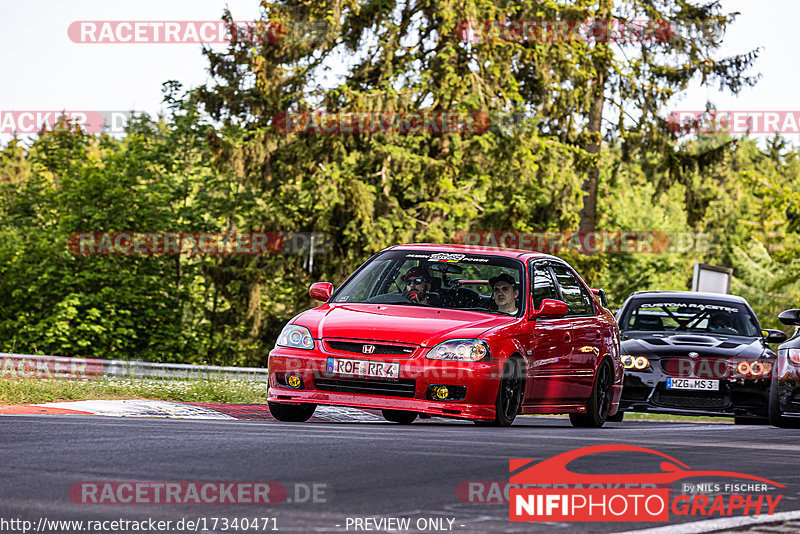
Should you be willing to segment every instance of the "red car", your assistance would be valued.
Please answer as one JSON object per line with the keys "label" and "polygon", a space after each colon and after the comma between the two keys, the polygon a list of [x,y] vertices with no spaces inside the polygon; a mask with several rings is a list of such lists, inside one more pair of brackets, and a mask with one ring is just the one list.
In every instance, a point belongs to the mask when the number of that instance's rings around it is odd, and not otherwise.
{"label": "red car", "polygon": [[569,413],[572,425],[598,427],[617,412],[623,377],[618,326],[610,311],[603,307],[603,290],[591,290],[566,262],[550,255],[513,249],[449,245],[416,244],[390,247],[370,258],[334,292],[332,283],[314,283],[309,290],[312,297],[326,304],[299,314],[284,328],[269,356],[269,409],[278,421],[307,421],[319,404],[381,409],[386,420],[407,424],[421,417],[440,416],[474,420],[478,424],[510,426],[517,414]]}

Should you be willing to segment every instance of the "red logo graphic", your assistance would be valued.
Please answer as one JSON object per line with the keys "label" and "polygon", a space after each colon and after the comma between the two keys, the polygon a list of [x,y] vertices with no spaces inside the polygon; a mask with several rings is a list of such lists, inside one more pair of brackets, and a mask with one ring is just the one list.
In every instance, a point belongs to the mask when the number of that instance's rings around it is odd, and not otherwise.
{"label": "red logo graphic", "polygon": [[678,135],[684,135],[692,133],[711,134],[721,133],[736,134],[782,134],[787,135],[800,133],[800,110],[707,110],[703,111],[693,110],[672,111],[667,118],[668,128]]}
{"label": "red logo graphic", "polygon": [[[509,463],[511,489],[509,519],[515,521],[668,521],[670,508],[675,515],[732,515],[737,512],[747,516],[751,510],[756,514],[763,513],[762,508],[771,516],[782,496],[762,495],[755,499],[750,496],[719,494],[712,502],[708,495],[678,495],[670,505],[668,484],[692,477],[724,477],[759,481],[765,490],[767,485],[784,488],[782,484],[761,477],[730,471],[694,470],[678,460],[658,451],[637,446],[609,444],[580,448],[531,465],[533,459],[512,459]],[[655,455],[665,459],[660,464],[660,472],[636,474],[586,474],[573,471],[567,467],[570,462],[588,455],[607,452],[624,453],[637,452]],[[631,485],[654,485],[660,485],[655,488],[646,487],[630,488]],[[620,484],[618,488],[603,488],[609,484]],[[529,487],[532,485],[554,485],[554,487]],[[733,490],[742,485],[728,484]]]}

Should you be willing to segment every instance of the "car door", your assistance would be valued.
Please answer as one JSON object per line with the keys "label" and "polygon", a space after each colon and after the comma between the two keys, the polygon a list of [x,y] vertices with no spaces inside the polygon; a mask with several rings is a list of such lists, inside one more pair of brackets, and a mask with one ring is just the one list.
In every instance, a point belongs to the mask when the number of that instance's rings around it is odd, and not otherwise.
{"label": "car door", "polygon": [[569,373],[571,377],[570,397],[576,401],[583,401],[589,398],[593,384],[594,371],[599,361],[602,339],[601,327],[597,319],[594,302],[587,289],[580,281],[576,274],[567,266],[563,264],[553,264],[551,267],[561,299],[566,303],[569,309],[569,313],[566,318],[570,322],[572,335],[569,362]]}
{"label": "car door", "polygon": [[[526,402],[533,404],[562,404],[569,400],[571,387],[570,361],[572,331],[570,318],[539,318],[531,322],[531,342],[532,358],[529,358],[528,379],[526,383]],[[531,292],[531,305],[538,310],[543,299],[560,299],[548,262],[539,260],[531,265],[531,281],[529,285]]]}

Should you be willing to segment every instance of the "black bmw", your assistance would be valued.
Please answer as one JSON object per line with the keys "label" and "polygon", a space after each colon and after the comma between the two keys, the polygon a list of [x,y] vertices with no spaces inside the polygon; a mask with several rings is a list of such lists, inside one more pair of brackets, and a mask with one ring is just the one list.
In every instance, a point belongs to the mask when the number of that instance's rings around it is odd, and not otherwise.
{"label": "black bmw", "polygon": [[[800,428],[800,329],[796,329],[792,338],[778,347],[778,356],[774,370],[769,399],[769,417],[772,425],[787,428]],[[786,325],[800,326],[800,308],[783,311],[779,316],[779,320]]]}
{"label": "black bmw", "polygon": [[686,415],[733,416],[737,423],[767,422],[771,375],[777,357],[766,343],[781,343],[787,336],[779,330],[762,331],[754,313],[745,299],[733,295],[680,291],[647,291],[634,293],[626,300],[617,316],[622,336],[621,349],[625,375],[620,411],[656,412]]}

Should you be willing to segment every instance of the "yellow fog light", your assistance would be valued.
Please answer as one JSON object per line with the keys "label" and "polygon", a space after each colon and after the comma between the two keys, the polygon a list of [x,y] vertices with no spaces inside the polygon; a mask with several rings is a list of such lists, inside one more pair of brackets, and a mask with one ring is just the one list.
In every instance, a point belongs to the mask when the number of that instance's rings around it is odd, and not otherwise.
{"label": "yellow fog light", "polygon": [[435,389],[435,396],[439,399],[444,399],[448,398],[449,394],[449,389],[445,386],[437,386]]}
{"label": "yellow fog light", "polygon": [[298,388],[301,386],[302,382],[299,376],[297,375],[291,375],[287,378],[287,382],[290,387],[294,388]]}
{"label": "yellow fog light", "polygon": [[647,367],[649,363],[647,359],[648,358],[646,358],[642,356],[638,356],[634,361],[634,367],[639,370],[643,369]]}

